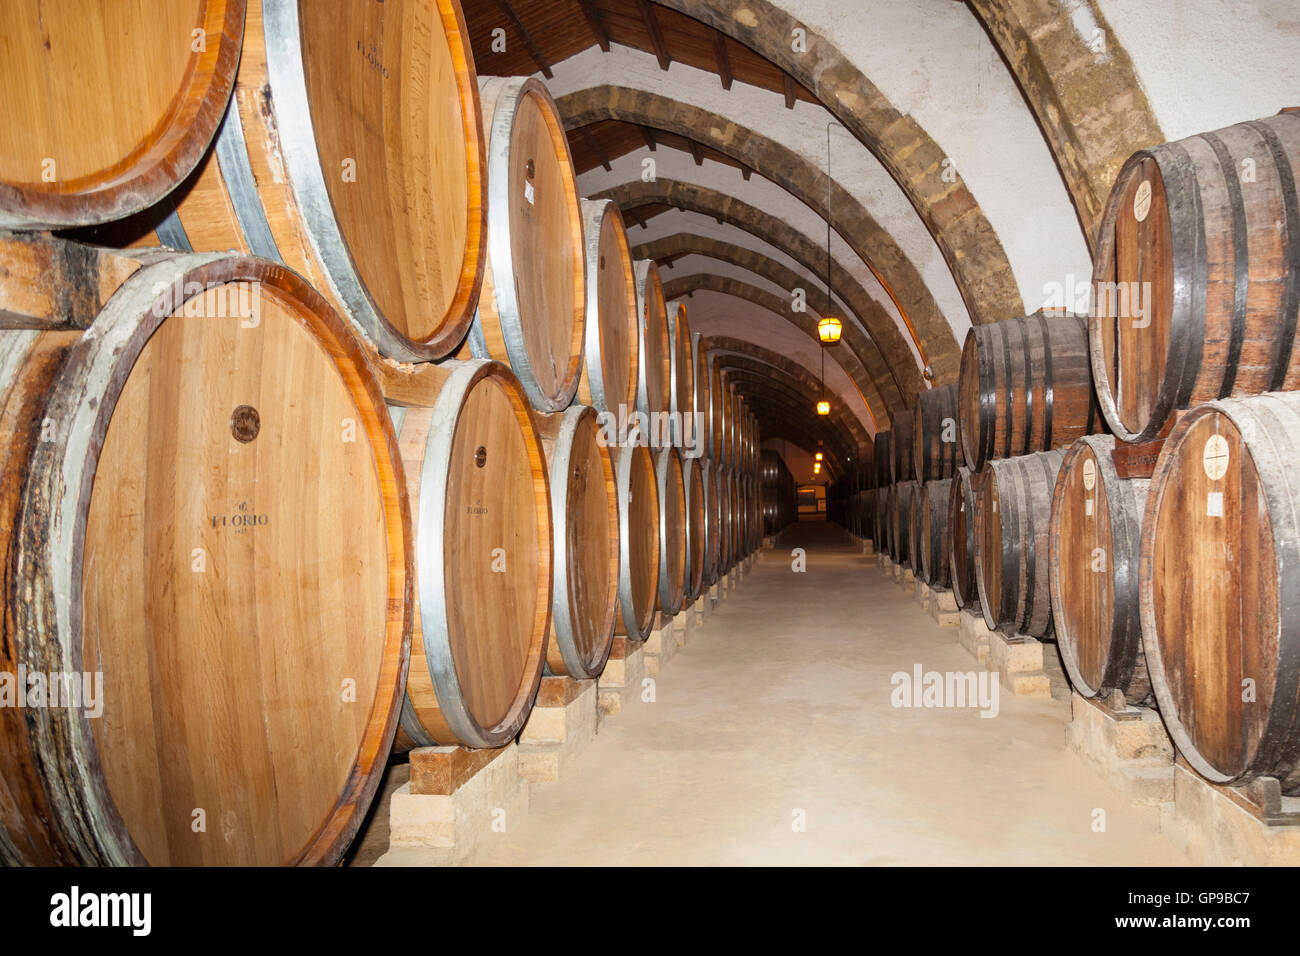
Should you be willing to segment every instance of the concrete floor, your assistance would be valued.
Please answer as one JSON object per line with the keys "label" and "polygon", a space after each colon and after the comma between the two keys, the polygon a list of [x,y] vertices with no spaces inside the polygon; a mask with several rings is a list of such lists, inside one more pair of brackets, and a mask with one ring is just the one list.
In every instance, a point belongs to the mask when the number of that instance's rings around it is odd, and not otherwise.
{"label": "concrete floor", "polygon": [[[970,671],[974,660],[869,558],[854,551],[834,525],[804,524],[791,528],[662,672],[655,703],[636,703],[606,722],[567,780],[533,788],[530,814],[507,833],[490,835],[473,862],[490,865],[573,864],[956,864],[1179,864],[1187,861],[1158,831],[1156,809],[1134,805],[1064,746],[1069,698],[1021,699],[1002,693],[998,717],[982,719],[974,709],[900,709],[891,705],[891,675],[920,663],[925,671]],[[806,573],[791,570],[791,548],[807,549]],[[1106,832],[1093,832],[1094,809],[1106,811]]]}

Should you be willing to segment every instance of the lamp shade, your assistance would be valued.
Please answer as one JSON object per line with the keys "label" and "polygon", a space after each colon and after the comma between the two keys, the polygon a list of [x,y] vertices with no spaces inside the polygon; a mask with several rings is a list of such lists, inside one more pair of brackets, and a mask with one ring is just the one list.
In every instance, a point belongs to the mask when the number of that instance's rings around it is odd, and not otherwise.
{"label": "lamp shade", "polygon": [[817,403],[816,408],[818,414],[824,416],[829,415],[830,411],[830,404],[827,400],[822,400]]}
{"label": "lamp shade", "polygon": [[819,339],[824,344],[833,344],[839,341],[842,333],[842,322],[838,317],[826,316],[819,321],[817,326]]}

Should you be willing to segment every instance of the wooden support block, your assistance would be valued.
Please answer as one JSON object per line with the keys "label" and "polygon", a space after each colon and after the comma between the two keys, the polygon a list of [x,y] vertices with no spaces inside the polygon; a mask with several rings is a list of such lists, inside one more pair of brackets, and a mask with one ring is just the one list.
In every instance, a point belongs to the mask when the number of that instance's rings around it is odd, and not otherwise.
{"label": "wooden support block", "polygon": [[452,865],[466,862],[482,842],[498,833],[507,832],[528,812],[529,792],[527,782],[520,776],[518,746],[513,743],[506,747],[490,751],[468,751],[461,748],[439,747],[412,751],[411,781],[395,790],[390,801],[390,850],[375,863],[380,866],[421,865]]}
{"label": "wooden support block", "polygon": [[554,782],[566,774],[579,754],[597,734],[599,693],[596,680],[578,680],[557,676],[543,677],[536,702],[519,739],[519,771],[521,776],[534,783]]}
{"label": "wooden support block", "polygon": [[1294,866],[1300,863],[1300,798],[1281,796],[1275,780],[1259,781],[1253,788],[1237,788],[1214,785],[1203,779],[1179,757],[1173,768],[1173,800],[1160,805],[1160,830],[1185,852],[1194,865],[1238,866]]}
{"label": "wooden support block", "polygon": [[1155,709],[1125,706],[1121,696],[1119,708],[1100,700],[1084,698],[1076,692],[1071,693],[1072,719],[1067,728],[1067,742],[1073,750],[1094,766],[1113,786],[1141,804],[1157,805],[1173,799],[1174,749],[1162,721]]}
{"label": "wooden support block", "polygon": [[599,705],[602,714],[609,715],[617,714],[640,693],[642,682],[646,676],[646,663],[644,647],[641,643],[633,642],[624,637],[616,636],[604,670],[598,680]]}

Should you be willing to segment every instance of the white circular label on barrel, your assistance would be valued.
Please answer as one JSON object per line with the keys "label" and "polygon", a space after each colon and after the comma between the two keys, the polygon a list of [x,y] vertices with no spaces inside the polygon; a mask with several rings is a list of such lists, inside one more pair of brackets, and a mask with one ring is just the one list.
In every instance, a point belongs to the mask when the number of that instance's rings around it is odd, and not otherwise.
{"label": "white circular label on barrel", "polygon": [[1210,435],[1204,446],[1203,453],[1203,465],[1206,475],[1212,480],[1218,481],[1226,474],[1229,462],[1229,447],[1225,438],[1221,434]]}
{"label": "white circular label on barrel", "polygon": [[1138,222],[1142,222],[1146,219],[1150,209],[1152,188],[1149,180],[1143,180],[1138,186],[1135,192],[1133,206],[1134,216]]}
{"label": "white circular label on barrel", "polygon": [[1083,462],[1082,476],[1083,486],[1086,491],[1091,492],[1095,486],[1096,479],[1095,472],[1095,463],[1093,459],[1088,458]]}

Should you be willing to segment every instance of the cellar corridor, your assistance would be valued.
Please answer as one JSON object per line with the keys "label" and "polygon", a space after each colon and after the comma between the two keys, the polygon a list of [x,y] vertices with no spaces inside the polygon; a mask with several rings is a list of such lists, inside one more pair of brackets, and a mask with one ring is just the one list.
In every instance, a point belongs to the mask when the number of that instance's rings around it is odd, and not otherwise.
{"label": "cellar corridor", "polygon": [[[971,671],[975,661],[869,558],[853,550],[838,527],[822,522],[794,524],[742,580],[737,599],[724,601],[656,680],[654,703],[634,703],[602,725],[567,779],[532,787],[530,813],[503,833],[488,834],[471,863],[490,865],[1040,864],[1173,865],[1186,860],[1158,831],[1156,809],[1138,806],[1115,791],[1063,743],[1070,702],[1061,688],[1052,700],[999,695],[997,717],[982,719],[976,708],[910,709],[891,706],[891,676],[898,671]],[[422,851],[402,848],[384,862],[420,865]],[[806,549],[806,572],[792,572],[794,548]],[[1096,808],[1105,810],[1106,832],[1092,831]]]}

